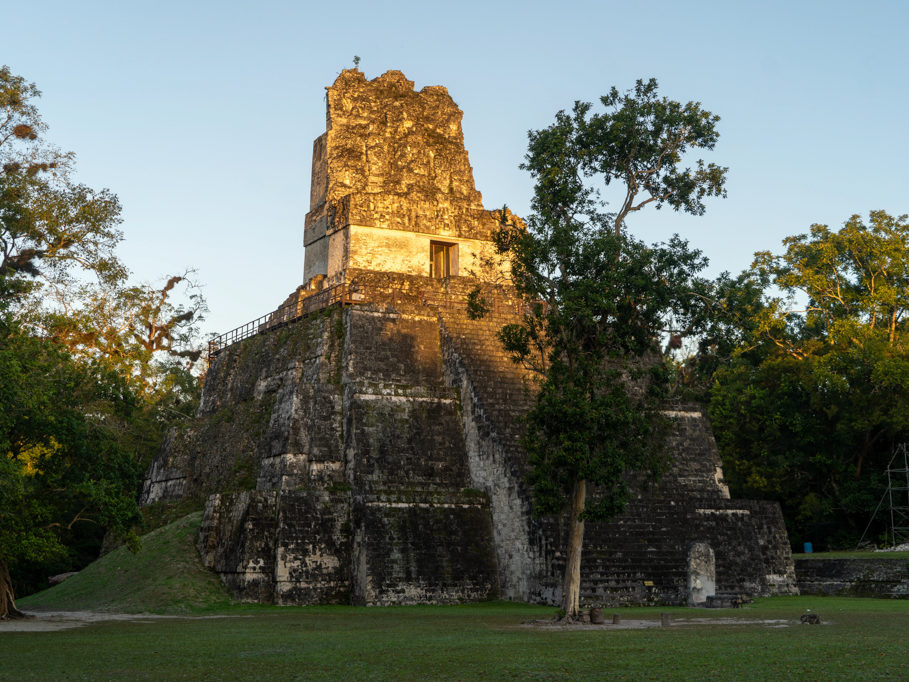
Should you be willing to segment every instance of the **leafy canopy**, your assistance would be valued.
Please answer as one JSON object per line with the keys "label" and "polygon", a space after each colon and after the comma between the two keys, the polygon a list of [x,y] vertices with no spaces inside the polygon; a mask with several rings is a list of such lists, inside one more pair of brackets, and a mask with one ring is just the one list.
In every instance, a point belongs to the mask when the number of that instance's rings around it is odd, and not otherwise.
{"label": "leafy canopy", "polygon": [[[522,321],[503,327],[499,337],[515,361],[539,373],[539,390],[528,414],[522,444],[528,453],[535,514],[555,514],[570,506],[570,530],[562,598],[565,616],[575,618],[579,607],[580,565],[585,519],[605,519],[622,511],[629,497],[631,481],[645,474],[658,475],[666,462],[659,444],[666,425],[659,408],[667,390],[667,373],[659,354],[658,339],[663,334],[674,347],[683,333],[692,334],[702,319],[707,284],[697,276],[707,261],[678,237],[651,248],[628,236],[622,228],[626,217],[650,204],[701,214],[706,196],[723,196],[726,169],[699,161],[694,169],[680,166],[687,151],[716,145],[718,118],[691,101],[685,105],[658,96],[656,80],[650,80],[621,95],[614,87],[601,101],[606,111],[594,113],[590,103],[577,102],[570,115],[561,110],[547,129],[531,131],[524,166],[535,179],[532,212],[525,227],[502,210],[502,226],[495,236],[497,250],[511,259],[511,283],[526,302]],[[618,210],[611,210],[601,197],[614,181],[623,186]],[[469,312],[483,315],[485,304],[480,286],[468,300]],[[588,503],[588,483],[594,488]]]}
{"label": "leafy canopy", "polygon": [[72,180],[74,154],[61,152],[42,140],[46,127],[33,101],[41,95],[36,86],[0,66],[0,310],[9,310],[29,329],[68,348],[75,356],[106,363],[126,377],[141,394],[154,394],[174,383],[168,380],[176,371],[189,371],[200,356],[198,325],[207,309],[190,272],[170,278],[161,286],[127,283],[129,272],[114,252],[120,240],[120,203],[109,190],[95,191]]}
{"label": "leafy canopy", "polygon": [[780,500],[794,541],[810,540],[821,546],[848,546],[859,538],[886,487],[883,474],[895,445],[909,438],[909,338],[906,331],[909,308],[909,223],[906,216],[893,217],[882,211],[872,211],[867,223],[855,214],[838,230],[814,224],[809,233],[785,238],[783,253],[760,252],[745,280],[764,291],[759,304],[740,308],[739,342],[729,362],[718,365],[711,391],[711,415],[731,486],[744,495]]}
{"label": "leafy canopy", "polygon": [[[498,251],[511,259],[511,282],[528,304],[523,321],[504,327],[499,336],[514,360],[538,372],[541,384],[536,403],[527,417],[528,431],[523,443],[530,455],[536,508],[539,513],[559,512],[568,502],[573,484],[580,479],[598,485],[598,500],[584,511],[584,517],[606,518],[620,510],[627,496],[628,472],[660,469],[651,440],[660,431],[659,402],[665,395],[666,377],[655,340],[702,329],[708,283],[697,276],[707,261],[678,237],[652,248],[626,235],[622,229],[626,216],[651,204],[702,214],[706,196],[723,196],[726,169],[698,160],[693,168],[681,166],[688,150],[715,147],[718,118],[693,101],[684,105],[657,95],[657,82],[652,79],[623,94],[614,88],[600,100],[605,110],[594,113],[592,103],[577,102],[570,115],[561,110],[548,128],[530,132],[524,167],[535,178],[532,212],[525,226],[502,210],[502,225],[495,238]],[[618,210],[609,211],[599,192],[618,182],[623,190]],[[485,302],[479,288],[468,301],[474,314],[482,314]]]}
{"label": "leafy canopy", "polygon": [[[893,217],[883,211],[872,211],[867,226],[859,215],[853,215],[839,231],[833,231],[826,225],[812,224],[810,233],[784,238],[785,253],[777,255],[766,252],[757,253],[753,270],[764,281],[772,281],[786,296],[769,299],[761,331],[785,352],[794,356],[802,356],[821,345],[858,348],[877,343],[893,347],[903,345],[909,302],[909,224],[906,216]],[[806,304],[803,308],[797,307],[797,294]]]}
{"label": "leafy canopy", "polygon": [[535,197],[546,196],[545,201],[534,206],[534,210],[580,208],[589,208],[593,190],[584,186],[584,177],[595,177],[608,187],[615,182],[621,186],[618,208],[607,214],[618,236],[628,215],[652,203],[658,209],[665,205],[696,215],[702,215],[705,210],[704,198],[725,195],[726,168],[698,159],[693,167],[681,167],[686,153],[695,149],[713,149],[720,136],[716,128],[719,117],[703,109],[698,102],[680,103],[658,95],[657,80],[638,80],[632,90],[621,94],[615,87],[599,99],[606,110],[594,114],[592,103],[576,102],[570,115],[562,111],[557,113],[555,123],[545,130],[529,133],[530,144],[524,167],[536,178]]}
{"label": "leafy canopy", "polygon": [[122,237],[118,228],[120,208],[117,198],[107,190],[96,191],[72,180],[73,154],[61,152],[43,142],[42,135],[46,128],[33,102],[41,94],[38,89],[3,66],[0,70],[0,297],[7,297],[28,289],[36,276],[61,282],[72,276],[72,270],[89,271],[106,282],[125,278],[126,270],[114,254],[114,248]]}
{"label": "leafy canopy", "polygon": [[34,570],[68,566],[94,558],[80,555],[80,548],[96,548],[107,529],[125,532],[138,520],[136,494],[141,466],[124,444],[123,431],[128,429],[139,404],[121,377],[96,364],[75,363],[61,348],[23,332],[16,324],[0,317],[0,557],[24,585],[31,586],[45,575],[34,576]]}
{"label": "leafy canopy", "polygon": [[42,139],[46,128],[35,105],[39,90],[4,66],[0,70],[0,618],[12,609],[8,566],[18,587],[33,590],[50,574],[80,568],[96,557],[107,530],[126,536],[138,518],[136,504],[140,472],[145,468],[169,425],[193,412],[201,384],[190,371],[198,356],[198,325],[206,305],[188,275],[170,278],[161,286],[127,283],[128,272],[114,251],[121,238],[119,201],[107,190],[95,191],[73,180],[74,155],[57,150]]}

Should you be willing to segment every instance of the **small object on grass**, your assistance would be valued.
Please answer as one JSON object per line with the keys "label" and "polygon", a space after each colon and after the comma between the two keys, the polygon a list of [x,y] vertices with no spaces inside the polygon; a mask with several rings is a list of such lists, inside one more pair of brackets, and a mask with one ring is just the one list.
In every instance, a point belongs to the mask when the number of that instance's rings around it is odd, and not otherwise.
{"label": "small object on grass", "polygon": [[71,572],[67,572],[48,577],[48,584],[52,586],[61,583],[71,577],[78,574],[77,570]]}
{"label": "small object on grass", "polygon": [[621,616],[618,614],[613,614],[612,621],[612,625],[617,625],[621,623]]}
{"label": "small object on grass", "polygon": [[671,624],[671,617],[669,613],[661,613],[661,627],[669,627]]}
{"label": "small object on grass", "polygon": [[811,613],[810,610],[799,618],[802,624],[820,624],[821,622],[819,615],[815,613]]}

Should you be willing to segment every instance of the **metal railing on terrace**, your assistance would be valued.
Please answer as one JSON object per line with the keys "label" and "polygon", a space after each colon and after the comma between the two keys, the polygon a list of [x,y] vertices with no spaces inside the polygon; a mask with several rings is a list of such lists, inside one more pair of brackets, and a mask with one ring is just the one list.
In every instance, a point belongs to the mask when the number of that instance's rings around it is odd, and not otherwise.
{"label": "metal railing on terrace", "polygon": [[283,327],[333,305],[347,305],[363,301],[363,295],[344,284],[319,291],[285,304],[271,312],[214,338],[208,344],[209,359],[213,357],[223,350],[250,337]]}

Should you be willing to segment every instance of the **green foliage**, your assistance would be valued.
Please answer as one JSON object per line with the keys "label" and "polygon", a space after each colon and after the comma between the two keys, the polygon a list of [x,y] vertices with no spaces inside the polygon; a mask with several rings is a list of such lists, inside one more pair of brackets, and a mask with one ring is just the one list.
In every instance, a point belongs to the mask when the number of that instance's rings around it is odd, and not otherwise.
{"label": "green foliage", "polygon": [[36,276],[60,282],[70,279],[74,270],[91,272],[103,281],[110,282],[125,277],[126,271],[112,251],[121,238],[118,228],[120,207],[116,197],[106,190],[96,191],[72,181],[73,155],[62,153],[41,141],[46,127],[32,101],[41,95],[36,86],[15,75],[5,66],[0,68],[0,301],[30,289]]}
{"label": "green foliage", "polygon": [[710,196],[725,196],[725,177],[728,169],[697,159],[695,169],[679,167],[686,153],[693,149],[713,149],[719,137],[716,127],[719,117],[705,110],[696,102],[681,103],[657,96],[657,80],[637,81],[633,90],[621,93],[614,87],[600,99],[606,111],[591,114],[592,103],[576,102],[570,116],[561,110],[556,116],[556,122],[547,129],[529,133],[530,143],[525,166],[537,179],[536,198],[546,197],[534,210],[569,210],[561,218],[569,218],[593,196],[593,191],[584,185],[583,177],[597,177],[607,187],[614,182],[621,184],[618,211],[606,214],[618,235],[628,215],[653,203],[658,209],[665,205],[696,215],[705,213],[704,199]]}
{"label": "green foliage", "polygon": [[187,516],[203,509],[206,501],[200,496],[189,495],[178,500],[160,501],[141,507],[142,521],[142,526],[146,534],[165,526],[169,525]]}
{"label": "green foliage", "polygon": [[0,554],[23,587],[32,588],[57,568],[86,563],[95,556],[105,531],[111,529],[126,533],[139,518],[135,498],[140,472],[132,453],[122,447],[120,435],[137,409],[137,401],[121,377],[99,366],[76,363],[59,347],[24,333],[9,321],[0,319],[0,510]]}
{"label": "green foliage", "polygon": [[[46,128],[36,108],[37,88],[3,66],[0,70],[0,569],[7,563],[17,586],[30,591],[51,574],[79,568],[95,558],[107,531],[134,545],[133,524],[139,521],[135,502],[140,477],[170,424],[192,415],[200,396],[200,381],[191,371],[198,356],[198,325],[206,305],[188,276],[171,277],[161,286],[127,283],[128,272],[114,251],[121,238],[119,201],[109,190],[95,191],[73,180],[74,155],[58,151],[42,139]],[[0,583],[6,581],[6,571],[0,570]]]}
{"label": "green foliage", "polygon": [[41,95],[35,86],[10,73],[8,67],[0,67],[0,310],[9,311],[32,330],[67,347],[74,356],[104,362],[128,379],[140,394],[165,391],[174,386],[172,365],[178,361],[188,372],[200,355],[197,337],[206,306],[189,273],[168,278],[163,287],[127,283],[128,271],[114,252],[123,235],[117,228],[121,220],[119,201],[109,190],[96,191],[75,182],[72,177],[74,155],[61,153],[41,138],[46,128],[33,101]]}
{"label": "green foliage", "polygon": [[567,506],[575,481],[584,480],[596,486],[596,495],[586,503],[580,519],[607,519],[622,511],[630,495],[628,473],[636,472],[660,473],[666,461],[659,444],[663,424],[658,412],[660,394],[655,391],[663,382],[649,378],[644,395],[635,395],[628,387],[629,375],[617,369],[594,373],[595,378],[588,372],[573,376],[562,362],[556,362],[552,367],[526,419],[528,428],[522,444],[528,452],[531,468],[528,478],[534,492],[534,511],[536,515],[558,514]]}
{"label": "green foliage", "polygon": [[[905,333],[909,308],[909,225],[905,216],[895,218],[882,211],[874,211],[867,226],[858,215],[850,218],[838,232],[815,224],[809,234],[786,238],[784,254],[758,253],[752,271],[740,279],[751,283],[747,305],[740,306],[737,345],[729,362],[717,364],[711,396],[711,418],[724,459],[727,477],[737,494],[780,500],[793,542],[812,541],[819,547],[848,547],[858,540],[886,487],[884,472],[896,444],[909,440],[909,336]],[[879,540],[884,530],[880,517],[871,537]],[[758,300],[752,294],[759,286],[765,290]]]}
{"label": "green foliage", "polygon": [[[525,228],[502,212],[502,224],[495,236],[497,250],[511,259],[511,281],[528,305],[522,322],[506,326],[499,337],[515,361],[540,373],[541,387],[535,404],[527,418],[528,428],[523,444],[530,454],[536,510],[540,513],[559,512],[568,502],[574,481],[589,481],[597,486],[597,499],[584,511],[583,518],[606,518],[621,510],[628,495],[629,471],[659,471],[661,421],[657,407],[666,394],[668,378],[654,340],[662,335],[670,338],[702,328],[708,282],[698,277],[707,260],[676,236],[665,244],[646,246],[620,230],[626,215],[652,203],[701,214],[705,196],[721,194],[726,170],[700,163],[698,172],[678,168],[688,148],[712,148],[717,140],[716,117],[693,103],[684,105],[656,96],[656,81],[639,81],[633,91],[621,96],[614,88],[601,100],[607,111],[591,115],[592,104],[576,103],[572,116],[560,111],[549,128],[531,132],[524,167],[535,179],[533,210]],[[607,188],[614,180],[624,183],[624,202],[618,212],[606,213],[596,191],[586,180],[594,176]],[[483,293],[477,288],[469,302],[473,315],[483,314]]]}
{"label": "green foliage", "polygon": [[64,287],[39,284],[19,312],[20,317],[46,337],[66,347],[76,357],[106,364],[126,378],[137,393],[152,402],[167,398],[172,399],[178,409],[182,403],[192,403],[197,397],[197,382],[190,372],[202,355],[199,326],[208,308],[190,272],[171,277],[160,287],[148,284],[128,285],[122,281]]}
{"label": "green foliage", "polygon": [[[641,483],[641,474],[658,475],[666,463],[661,444],[666,424],[658,409],[668,393],[669,378],[656,342],[663,335],[674,349],[683,337],[704,327],[710,284],[697,276],[707,261],[676,235],[667,243],[648,247],[622,231],[626,216],[651,204],[701,215],[706,196],[723,196],[726,169],[698,161],[696,171],[679,167],[688,150],[715,146],[717,118],[694,103],[682,104],[657,96],[657,81],[651,80],[622,95],[614,87],[601,101],[606,111],[592,114],[592,104],[577,102],[570,115],[561,110],[550,127],[531,133],[523,167],[536,179],[531,214],[525,227],[504,209],[494,238],[497,251],[510,259],[511,282],[526,303],[523,319],[501,329],[500,340],[515,362],[538,372],[540,386],[533,406],[526,417],[527,429],[521,443],[529,455],[535,514],[555,514],[570,506],[571,527],[562,604],[567,618],[577,617],[580,561],[584,519],[606,519],[622,511],[630,495],[630,480]],[[590,178],[600,181],[606,191],[614,181],[623,185],[619,210],[608,212]],[[468,315],[480,318],[489,310],[482,284],[468,297]],[[592,501],[587,504],[587,483],[593,487]]]}
{"label": "green foliage", "polygon": [[[822,345],[830,347],[865,347],[871,345],[900,346],[909,308],[909,224],[906,216],[893,217],[883,211],[872,211],[867,226],[858,215],[853,215],[839,231],[832,231],[825,225],[813,224],[810,233],[786,238],[783,243],[787,248],[785,254],[757,253],[753,269],[765,281],[771,281],[785,293],[786,297],[769,297],[760,331],[790,355],[801,357]],[[793,310],[796,293],[808,299],[804,310]]]}

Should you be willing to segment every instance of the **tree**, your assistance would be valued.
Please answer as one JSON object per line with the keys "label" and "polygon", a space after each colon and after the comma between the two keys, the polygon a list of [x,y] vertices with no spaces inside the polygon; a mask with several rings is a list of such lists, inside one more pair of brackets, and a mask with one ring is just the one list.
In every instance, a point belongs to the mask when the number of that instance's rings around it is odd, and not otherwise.
{"label": "tree", "polygon": [[873,211],[867,224],[855,214],[836,232],[824,225],[812,225],[810,233],[786,238],[784,254],[758,253],[748,279],[765,290],[760,304],[744,314],[741,340],[730,361],[718,367],[711,392],[711,414],[731,484],[746,494],[780,500],[793,540],[810,540],[819,545],[846,546],[857,541],[883,491],[883,473],[895,445],[909,438],[909,342],[906,331],[909,308],[909,226],[906,216],[894,217],[882,211]]}
{"label": "tree", "polygon": [[71,153],[63,153],[44,143],[41,136],[46,128],[32,100],[40,96],[40,91],[4,66],[0,68],[0,301],[30,288],[34,278],[65,279],[75,270],[90,272],[107,282],[125,278],[126,270],[113,253],[122,236],[118,229],[120,208],[117,198],[107,190],[96,191],[73,181],[71,175],[74,157]]}
{"label": "tree", "polygon": [[129,283],[129,273],[114,251],[121,240],[119,200],[108,190],[95,191],[72,181],[73,154],[60,152],[41,139],[46,128],[34,103],[41,92],[5,67],[0,70],[0,305],[0,310],[9,310],[29,332],[64,346],[74,358],[89,363],[100,363],[124,377],[144,403],[147,441],[157,438],[155,425],[190,413],[199,396],[199,383],[192,372],[201,355],[199,324],[208,310],[192,271],[168,278],[161,286]]}
{"label": "tree", "polygon": [[106,531],[128,535],[136,516],[138,476],[169,425],[190,415],[199,396],[199,380],[190,372],[199,356],[198,325],[206,305],[188,274],[170,278],[161,286],[128,284],[128,272],[116,255],[120,207],[116,197],[107,190],[95,191],[72,180],[73,155],[60,152],[41,140],[45,127],[33,102],[40,94],[36,87],[2,67],[0,71],[0,616],[14,612],[12,583],[34,590],[53,567],[79,568],[96,557]]}
{"label": "tree", "polygon": [[[702,315],[707,283],[696,276],[707,261],[677,236],[668,243],[649,247],[625,235],[624,218],[650,204],[701,214],[705,196],[722,195],[726,169],[698,161],[695,170],[680,167],[684,153],[691,148],[713,148],[718,136],[715,128],[718,118],[694,103],[683,105],[657,96],[657,81],[646,81],[622,95],[614,88],[601,100],[607,111],[592,114],[592,104],[576,102],[571,115],[559,111],[551,127],[529,133],[529,146],[523,167],[536,179],[532,208],[526,230],[502,210],[503,225],[496,235],[497,250],[511,259],[511,282],[529,305],[522,322],[503,327],[499,338],[514,360],[538,371],[540,384],[535,403],[526,417],[527,431],[522,443],[529,455],[535,514],[559,513],[569,507],[570,536],[562,599],[564,617],[576,619],[579,609],[580,567],[585,519],[606,519],[623,510],[633,474],[658,474],[665,462],[657,445],[664,425],[658,409],[668,384],[665,369],[659,358],[658,338],[694,332]],[[607,189],[615,181],[623,184],[618,211],[608,212],[590,178],[598,179]],[[484,314],[483,289],[477,288],[468,301],[472,315]]]}
{"label": "tree", "polygon": [[[615,180],[623,185],[619,208],[612,216],[615,232],[619,236],[626,217],[651,203],[658,209],[664,205],[700,216],[705,212],[704,198],[711,196],[725,196],[726,168],[697,160],[695,169],[679,167],[683,156],[689,149],[713,149],[719,137],[716,127],[719,117],[705,110],[696,102],[681,103],[657,96],[658,84],[655,79],[637,81],[633,90],[621,94],[614,86],[601,100],[607,111],[587,117],[592,107],[590,103],[576,102],[572,113],[577,134],[565,141],[575,147],[585,174],[599,177],[607,188]],[[554,159],[542,148],[533,149],[534,138],[531,134],[531,150],[526,168],[533,173],[551,171]],[[557,116],[557,124],[564,115],[561,111]]]}
{"label": "tree", "polygon": [[[107,530],[126,532],[139,520],[136,495],[140,472],[139,463],[122,444],[121,435],[139,404],[121,377],[97,364],[76,363],[61,347],[26,333],[7,318],[0,318],[0,618],[16,615],[10,573],[17,576],[21,585],[32,587],[41,582],[50,567],[90,561]],[[89,556],[78,559],[79,547],[87,544]]]}
{"label": "tree", "polygon": [[207,306],[191,271],[182,275],[169,277],[161,287],[147,284],[127,285],[121,282],[82,284],[74,287],[45,284],[37,287],[30,298],[32,305],[25,306],[21,318],[44,336],[66,347],[74,357],[106,363],[128,379],[136,392],[143,397],[149,397],[167,388],[166,379],[175,368],[191,371],[202,354],[199,325],[204,319]]}
{"label": "tree", "polygon": [[[97,191],[72,181],[73,153],[64,154],[42,141],[46,128],[34,103],[40,91],[4,66],[0,70],[0,297],[0,303],[35,331],[66,346],[78,358],[105,359],[132,380],[141,394],[155,390],[160,362],[177,359],[189,370],[202,353],[197,343],[198,325],[207,309],[191,272],[168,278],[163,287],[127,283],[129,272],[114,252],[123,235],[119,232],[120,203],[108,189]],[[183,289],[183,301],[177,301],[178,287]]]}

